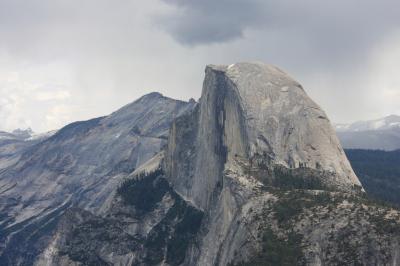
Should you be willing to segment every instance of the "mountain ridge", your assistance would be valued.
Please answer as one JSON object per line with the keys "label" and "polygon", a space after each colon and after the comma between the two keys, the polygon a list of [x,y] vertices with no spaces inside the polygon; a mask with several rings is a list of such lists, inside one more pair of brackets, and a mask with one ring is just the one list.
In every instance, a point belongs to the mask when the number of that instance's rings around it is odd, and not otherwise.
{"label": "mountain ridge", "polygon": [[[0,239],[3,244],[0,250],[0,262],[7,264],[13,264],[17,260],[30,259],[23,254],[27,248],[23,242],[18,242],[19,238],[29,233],[31,229],[48,220],[57,220],[71,206],[81,207],[94,213],[100,213],[112,196],[122,178],[149,159],[163,147],[170,123],[176,117],[193,107],[195,103],[178,101],[156,94],[149,94],[124,107],[108,116],[72,123],[59,130],[55,134],[39,141],[27,142],[23,149],[14,150],[14,154],[0,159],[1,170],[0,175],[0,185],[2,192],[0,199],[1,229]],[[38,252],[32,249],[33,253]]]}
{"label": "mountain ridge", "polygon": [[[328,118],[322,109],[309,98],[301,85],[275,66],[246,62],[223,66],[206,66],[202,95],[198,103],[174,101],[154,92],[145,96],[106,117],[72,124],[21,155],[21,159],[0,173],[0,187],[7,189],[0,195],[1,227],[0,262],[4,264],[53,265],[291,265],[347,265],[353,263],[383,265],[394,264],[400,260],[400,211],[368,200],[342,149]],[[9,181],[19,179],[27,184],[25,190]],[[11,197],[19,193],[19,198]]]}

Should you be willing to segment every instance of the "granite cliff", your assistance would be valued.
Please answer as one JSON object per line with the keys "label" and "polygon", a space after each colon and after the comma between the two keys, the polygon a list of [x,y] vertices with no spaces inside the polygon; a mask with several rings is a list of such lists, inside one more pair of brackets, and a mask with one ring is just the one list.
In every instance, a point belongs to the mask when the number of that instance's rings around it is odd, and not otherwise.
{"label": "granite cliff", "polygon": [[[192,200],[201,208],[207,208],[213,192],[218,184],[222,184],[224,171],[239,173],[245,171],[260,175],[260,179],[269,178],[259,169],[271,169],[275,165],[292,169],[304,168],[323,173],[324,177],[320,179],[325,185],[347,190],[362,186],[350,166],[326,114],[306,94],[301,85],[276,67],[259,63],[241,63],[228,66],[207,66],[202,95],[198,108],[190,114],[175,121],[172,127],[166,159],[166,169],[176,190]],[[249,165],[246,170],[243,164]]]}

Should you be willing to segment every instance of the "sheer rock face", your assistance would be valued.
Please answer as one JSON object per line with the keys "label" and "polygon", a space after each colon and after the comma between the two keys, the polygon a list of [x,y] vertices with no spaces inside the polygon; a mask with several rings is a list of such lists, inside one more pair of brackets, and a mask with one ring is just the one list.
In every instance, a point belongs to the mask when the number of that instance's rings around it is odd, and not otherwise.
{"label": "sheer rock face", "polygon": [[322,181],[326,184],[344,190],[351,190],[354,185],[362,187],[349,163],[326,115],[317,104],[309,98],[299,83],[274,66],[257,63],[239,63],[228,66],[207,66],[202,95],[198,108],[190,114],[175,121],[170,135],[166,161],[166,168],[169,176],[177,191],[194,201],[196,205],[203,209],[209,206],[216,188],[222,185],[223,172],[229,169],[236,169],[237,161],[246,160],[252,169],[267,166],[280,165],[290,168],[308,168],[327,173],[327,179]]}
{"label": "sheer rock face", "polygon": [[187,256],[186,265],[225,265],[232,261],[247,261],[259,247],[257,217],[249,215],[249,210],[259,210],[268,205],[277,197],[263,190],[265,180],[271,177],[271,169],[277,168],[290,169],[311,180],[312,172],[323,186],[334,190],[349,192],[356,188],[362,188],[345,155],[325,113],[307,96],[302,86],[276,67],[259,63],[239,63],[228,66],[207,66],[200,102],[194,110],[173,122],[165,155],[165,168],[167,177],[176,191],[207,214],[202,228],[206,228],[199,240],[197,249],[192,249]]}

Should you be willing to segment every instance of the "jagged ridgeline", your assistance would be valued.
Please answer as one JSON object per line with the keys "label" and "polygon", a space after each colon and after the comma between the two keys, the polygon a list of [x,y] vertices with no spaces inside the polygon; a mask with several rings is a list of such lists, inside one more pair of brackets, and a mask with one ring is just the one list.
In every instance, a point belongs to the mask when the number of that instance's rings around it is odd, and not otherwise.
{"label": "jagged ridgeline", "polygon": [[[240,63],[228,66],[206,66],[201,100],[187,103],[179,102],[157,95],[146,96],[129,107],[123,108],[105,121],[101,119],[83,127],[85,131],[79,135],[81,144],[87,144],[85,137],[111,130],[110,139],[103,135],[102,142],[96,142],[90,146],[98,148],[98,143],[120,140],[104,147],[98,158],[112,160],[105,150],[112,149],[115,162],[103,165],[86,178],[92,184],[78,194],[70,193],[70,204],[59,210],[40,247],[36,246],[29,259],[12,249],[2,249],[2,259],[10,264],[63,265],[284,265],[398,265],[400,261],[400,214],[397,209],[371,201],[353,171],[326,115],[320,107],[309,98],[300,84],[276,67],[260,63]],[[121,156],[115,148],[116,143],[129,155],[129,143],[136,143],[132,156]],[[72,168],[77,174],[82,169],[77,161]],[[13,222],[12,211],[7,211],[9,225]],[[67,159],[63,164],[64,173],[69,173]],[[145,153],[146,161],[138,159],[142,149]],[[123,131],[116,139],[115,125]],[[63,140],[69,136],[64,129]],[[83,184],[73,183],[75,189]],[[42,155],[35,153],[37,161]],[[157,114],[164,118],[158,121]],[[62,183],[62,177],[56,181]]]}

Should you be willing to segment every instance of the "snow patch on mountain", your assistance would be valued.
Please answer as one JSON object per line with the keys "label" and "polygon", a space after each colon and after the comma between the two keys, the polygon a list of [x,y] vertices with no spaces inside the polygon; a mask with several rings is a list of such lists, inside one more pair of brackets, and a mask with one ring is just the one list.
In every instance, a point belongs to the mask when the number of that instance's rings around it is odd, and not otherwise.
{"label": "snow patch on mountain", "polygon": [[335,127],[336,131],[341,132],[356,132],[374,130],[386,130],[396,128],[400,128],[400,116],[396,115],[391,115],[385,117],[373,120],[362,121],[358,121],[353,123],[345,124],[335,124]]}

